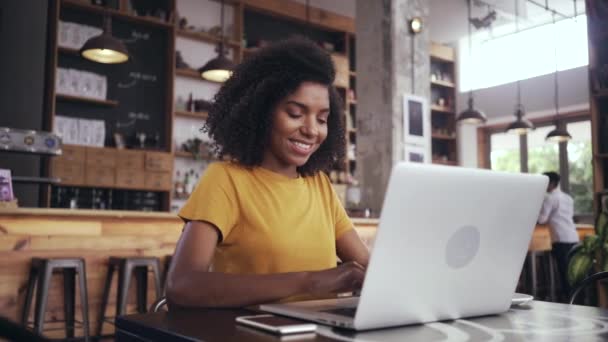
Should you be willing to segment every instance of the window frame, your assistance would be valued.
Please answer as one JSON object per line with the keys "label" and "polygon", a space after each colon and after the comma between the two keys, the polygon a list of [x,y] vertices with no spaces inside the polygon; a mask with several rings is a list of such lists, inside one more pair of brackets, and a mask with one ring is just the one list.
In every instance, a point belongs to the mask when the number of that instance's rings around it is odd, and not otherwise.
{"label": "window frame", "polygon": [[[505,131],[510,122],[505,123],[495,124],[481,126],[477,128],[478,144],[478,164],[480,168],[491,169],[491,135],[497,133],[501,133]],[[566,124],[584,121],[591,121],[591,116],[588,109],[583,111],[577,111],[560,114],[557,119],[552,115],[529,119],[537,127],[555,126],[555,124]],[[559,145],[559,172],[561,177],[560,186],[561,190],[570,194],[570,176],[568,160],[567,142],[561,142]],[[520,172],[524,173],[528,173],[528,148],[527,135],[519,135],[519,141],[520,163]],[[574,215],[575,222],[593,223],[593,213]]]}

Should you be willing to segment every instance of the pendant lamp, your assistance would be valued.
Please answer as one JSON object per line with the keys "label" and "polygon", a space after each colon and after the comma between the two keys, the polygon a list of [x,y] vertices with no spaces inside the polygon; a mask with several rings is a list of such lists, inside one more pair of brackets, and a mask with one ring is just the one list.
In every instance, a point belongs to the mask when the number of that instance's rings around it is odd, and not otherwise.
{"label": "pendant lamp", "polygon": [[[473,92],[472,87],[469,91],[468,108],[463,111],[458,115],[457,120],[464,123],[474,124],[478,124],[485,123],[487,120],[486,115],[482,112],[474,108]],[[472,47],[471,24],[471,0],[467,0],[468,16],[467,20],[468,32],[468,41],[469,57],[471,60],[472,54]]]}
{"label": "pendant lamp", "polygon": [[[528,120],[524,118],[525,112],[524,106],[521,103],[521,89],[519,77],[516,83],[517,89],[517,104],[515,108],[515,112],[516,120],[509,125],[506,130],[509,133],[515,133],[521,135],[526,134],[530,131],[534,129],[534,125]],[[515,23],[516,27],[516,33],[520,32],[519,31],[519,5],[518,7],[519,0],[515,0],[515,13],[516,19]]]}
{"label": "pendant lamp", "polygon": [[231,75],[234,68],[234,63],[225,56],[224,29],[224,0],[221,1],[221,39],[217,47],[218,56],[212,59],[199,69],[202,78],[211,81],[221,83],[226,81]]}
{"label": "pendant lamp", "polygon": [[546,140],[560,143],[569,141],[572,137],[567,130],[564,124],[560,123],[559,119],[559,88],[558,75],[557,52],[557,31],[555,23],[555,11],[553,14],[553,22],[554,28],[556,32],[554,46],[555,67],[554,80],[554,85],[555,121],[555,129],[549,132],[546,137]]}
{"label": "pendant lamp", "polygon": [[104,64],[117,64],[127,62],[130,57],[127,49],[124,43],[112,36],[111,27],[111,16],[105,12],[103,20],[103,34],[93,37],[86,41],[79,51],[82,57],[91,61]]}

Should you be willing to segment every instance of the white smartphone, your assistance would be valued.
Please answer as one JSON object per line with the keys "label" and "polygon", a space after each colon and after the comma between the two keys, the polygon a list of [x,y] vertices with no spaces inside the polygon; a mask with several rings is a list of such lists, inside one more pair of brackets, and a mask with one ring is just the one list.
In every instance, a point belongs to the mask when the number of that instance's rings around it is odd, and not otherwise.
{"label": "white smartphone", "polygon": [[245,325],[278,334],[287,334],[306,333],[315,332],[317,327],[316,324],[303,322],[299,320],[268,314],[261,314],[263,315],[242,316],[236,317],[236,322]]}

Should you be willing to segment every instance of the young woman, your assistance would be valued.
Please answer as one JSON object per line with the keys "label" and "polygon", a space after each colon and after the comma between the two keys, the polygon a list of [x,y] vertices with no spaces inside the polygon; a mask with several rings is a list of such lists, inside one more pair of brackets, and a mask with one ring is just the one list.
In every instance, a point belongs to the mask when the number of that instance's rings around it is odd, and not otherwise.
{"label": "young woman", "polygon": [[[369,256],[368,251],[359,238],[323,170],[343,159],[345,142],[340,99],[333,85],[335,72],[331,57],[313,43],[302,38],[293,38],[262,49],[239,65],[217,94],[204,129],[214,141],[217,152],[227,161],[211,163],[179,215],[186,223],[182,236],[178,242],[169,273],[167,295],[169,303],[176,306],[232,307],[305,297],[316,297],[355,290],[361,286]],[[337,267],[337,255],[344,263]]]}

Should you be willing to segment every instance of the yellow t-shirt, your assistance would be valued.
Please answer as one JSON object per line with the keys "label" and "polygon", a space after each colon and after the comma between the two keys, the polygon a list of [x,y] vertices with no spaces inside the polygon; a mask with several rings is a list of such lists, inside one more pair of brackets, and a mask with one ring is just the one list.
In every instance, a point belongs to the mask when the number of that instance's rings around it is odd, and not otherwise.
{"label": "yellow t-shirt", "polygon": [[333,189],[327,176],[322,171],[315,175],[293,179],[260,167],[246,168],[232,162],[217,162],[209,165],[201,180],[178,215],[186,221],[206,221],[217,227],[222,234],[213,259],[213,271],[238,274],[263,274],[319,270],[335,267],[337,262],[335,242],[341,235],[354,227]]}

